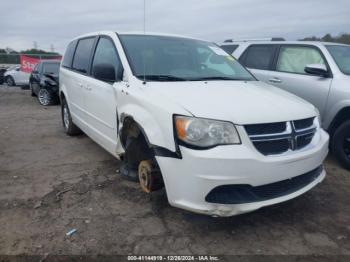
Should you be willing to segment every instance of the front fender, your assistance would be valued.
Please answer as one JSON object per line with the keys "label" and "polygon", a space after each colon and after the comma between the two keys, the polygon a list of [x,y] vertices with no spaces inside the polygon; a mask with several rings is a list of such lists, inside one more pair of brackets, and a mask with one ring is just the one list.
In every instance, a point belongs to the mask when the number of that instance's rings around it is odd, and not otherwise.
{"label": "front fender", "polygon": [[330,128],[333,121],[339,112],[343,109],[347,107],[350,107],[350,99],[345,100],[339,101],[339,102],[332,105],[329,110],[329,113],[327,113],[323,121],[323,125],[324,129],[329,131],[329,127]]}
{"label": "front fender", "polygon": [[118,116],[120,123],[119,132],[123,129],[123,120],[127,117],[131,117],[141,128],[145,134],[148,142],[151,146],[164,148],[176,153],[176,145],[174,136],[173,121],[173,114],[181,114],[188,115],[188,112],[180,107],[158,96],[153,95],[144,90],[136,88],[132,91],[130,87],[128,92],[118,92]]}
{"label": "front fender", "polygon": [[162,115],[158,113],[156,117],[154,113],[152,114],[144,108],[133,104],[128,104],[120,109],[121,112],[119,116],[120,122],[120,130],[122,130],[125,118],[130,117],[138,124],[144,133],[146,137],[148,143],[153,146],[157,146],[166,148],[174,152],[176,151],[174,136],[172,125],[172,115]]}

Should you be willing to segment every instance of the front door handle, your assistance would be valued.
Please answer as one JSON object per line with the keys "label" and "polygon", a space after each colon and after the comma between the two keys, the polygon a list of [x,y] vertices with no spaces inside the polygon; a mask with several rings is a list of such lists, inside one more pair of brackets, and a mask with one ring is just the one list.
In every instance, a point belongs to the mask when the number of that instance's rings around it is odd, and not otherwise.
{"label": "front door handle", "polygon": [[275,77],[268,80],[268,81],[272,83],[282,83],[282,80],[278,78]]}

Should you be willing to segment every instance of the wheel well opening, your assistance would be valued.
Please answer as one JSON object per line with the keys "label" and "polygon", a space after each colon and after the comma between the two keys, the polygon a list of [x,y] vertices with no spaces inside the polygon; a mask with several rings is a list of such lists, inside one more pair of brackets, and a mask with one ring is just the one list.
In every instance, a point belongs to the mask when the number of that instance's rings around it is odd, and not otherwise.
{"label": "wheel well opening", "polygon": [[59,96],[61,103],[64,99],[65,101],[65,96],[63,92],[60,92]]}
{"label": "wheel well opening", "polygon": [[146,137],[139,125],[131,118],[129,117],[123,121],[123,127],[121,131],[121,142],[125,150],[124,158],[129,164],[133,164],[136,169],[140,161],[154,158],[154,153],[152,149],[149,145]]}
{"label": "wheel well opening", "polygon": [[130,117],[127,117],[123,122],[123,126],[120,139],[125,151],[121,168],[121,174],[129,179],[140,182],[141,187],[145,192],[149,193],[153,191],[156,191],[164,187],[163,178],[156,160],[153,148],[149,145],[146,135],[141,127]]}
{"label": "wheel well opening", "polygon": [[65,99],[65,96],[63,92],[60,92],[60,98],[61,100]]}
{"label": "wheel well opening", "polygon": [[329,132],[331,135],[334,134],[334,133],[341,124],[348,120],[350,120],[350,107],[345,107],[347,108],[344,108],[339,112],[338,113],[334,119],[329,129]]}

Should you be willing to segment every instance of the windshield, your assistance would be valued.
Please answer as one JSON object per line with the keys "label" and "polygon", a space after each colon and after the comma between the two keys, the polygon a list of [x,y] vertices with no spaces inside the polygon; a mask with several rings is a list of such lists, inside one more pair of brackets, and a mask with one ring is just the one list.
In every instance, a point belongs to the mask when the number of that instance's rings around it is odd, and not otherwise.
{"label": "windshield", "polygon": [[189,81],[212,80],[256,80],[253,76],[231,56],[219,47],[212,43],[196,40],[177,37],[142,35],[119,35],[130,64],[134,75],[140,79],[152,81]]}
{"label": "windshield", "polygon": [[344,74],[349,75],[350,75],[350,46],[331,45],[327,45],[326,47],[337,64],[339,68]]}
{"label": "windshield", "polygon": [[44,73],[49,74],[57,74],[59,73],[59,69],[60,63],[45,63],[44,66]]}

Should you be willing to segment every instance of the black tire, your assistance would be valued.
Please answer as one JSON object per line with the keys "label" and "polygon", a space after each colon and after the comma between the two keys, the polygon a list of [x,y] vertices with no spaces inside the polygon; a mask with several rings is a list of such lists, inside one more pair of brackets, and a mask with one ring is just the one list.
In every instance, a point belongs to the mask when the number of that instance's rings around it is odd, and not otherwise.
{"label": "black tire", "polygon": [[335,131],[332,137],[331,145],[331,149],[333,153],[342,166],[349,170],[350,170],[350,119],[339,126]]}
{"label": "black tire", "polygon": [[75,136],[80,134],[83,132],[73,123],[68,105],[65,99],[62,99],[61,108],[62,121],[64,129],[67,135],[71,136]]}
{"label": "black tire", "polygon": [[8,86],[15,86],[16,84],[12,76],[6,76],[5,81]]}
{"label": "black tire", "polygon": [[53,93],[49,90],[45,88],[40,88],[39,92],[38,93],[38,100],[41,105],[46,106],[51,105],[55,103],[55,101]]}

